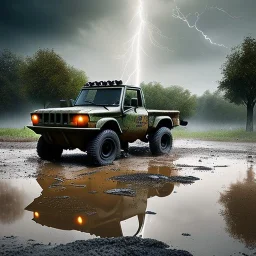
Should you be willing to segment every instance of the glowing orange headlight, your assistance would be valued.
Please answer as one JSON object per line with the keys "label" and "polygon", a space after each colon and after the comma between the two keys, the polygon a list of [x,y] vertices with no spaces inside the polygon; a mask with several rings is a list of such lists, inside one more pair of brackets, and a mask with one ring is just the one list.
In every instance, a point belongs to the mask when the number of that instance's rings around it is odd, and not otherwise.
{"label": "glowing orange headlight", "polygon": [[35,114],[34,113],[31,117],[31,118],[33,125],[37,125],[39,122],[39,116]]}
{"label": "glowing orange headlight", "polygon": [[34,212],[34,218],[39,218],[40,214],[39,216],[39,212]]}
{"label": "glowing orange headlight", "polygon": [[89,116],[87,115],[76,115],[75,117],[74,115],[73,122],[73,123],[79,127],[86,127],[89,121]]}

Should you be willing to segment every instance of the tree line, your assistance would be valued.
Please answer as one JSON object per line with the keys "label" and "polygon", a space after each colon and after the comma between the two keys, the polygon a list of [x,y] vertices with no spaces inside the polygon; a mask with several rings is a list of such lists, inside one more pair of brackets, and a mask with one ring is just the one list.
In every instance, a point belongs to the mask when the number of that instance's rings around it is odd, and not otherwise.
{"label": "tree line", "polygon": [[219,84],[217,91],[212,94],[207,90],[202,97],[196,97],[195,95],[191,95],[189,91],[177,86],[172,86],[164,89],[160,84],[143,84],[146,101],[149,107],[164,109],[176,108],[181,110],[181,116],[188,117],[195,113],[200,120],[205,120],[218,122],[239,121],[241,118],[246,116],[246,131],[253,132],[254,116],[254,110],[256,103],[256,39],[249,36],[244,38],[244,41],[239,45],[231,49],[231,53],[227,55],[226,60],[221,67],[222,79],[218,82]]}
{"label": "tree line", "polygon": [[[238,122],[246,119],[246,131],[253,131],[253,125],[254,109],[256,102],[256,40],[250,37],[246,37],[242,44],[232,49],[221,68],[222,78],[216,91],[212,93],[206,91],[202,96],[198,97],[182,87],[173,85],[165,87],[161,84],[156,82],[144,83],[140,84],[144,93],[147,109],[161,109],[165,110],[176,109],[181,111],[181,118],[188,118],[192,117],[209,122]],[[85,72],[67,64],[65,60],[51,49],[40,49],[32,56],[23,57],[15,54],[8,50],[0,51],[0,93],[1,97],[0,106],[0,114],[8,112],[16,112],[28,105],[34,103],[40,104],[44,107],[48,107],[50,103],[65,99],[75,98],[83,85],[89,80]]]}
{"label": "tree line", "polygon": [[84,71],[75,68],[67,64],[65,60],[51,49],[39,49],[33,56],[21,57],[7,49],[0,52],[0,93],[1,97],[0,106],[0,113],[13,112],[19,111],[28,105],[35,104],[39,104],[44,107],[62,98],[70,98],[75,97],[81,88],[88,80],[87,76]]}

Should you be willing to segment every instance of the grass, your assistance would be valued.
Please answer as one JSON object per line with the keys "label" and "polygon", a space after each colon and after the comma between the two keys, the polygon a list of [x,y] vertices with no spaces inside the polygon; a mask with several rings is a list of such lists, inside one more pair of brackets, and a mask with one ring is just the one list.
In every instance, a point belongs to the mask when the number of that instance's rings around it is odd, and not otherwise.
{"label": "grass", "polygon": [[195,139],[213,141],[221,141],[242,142],[256,142],[256,132],[247,132],[241,129],[233,130],[222,130],[202,131],[189,131],[185,129],[179,128],[177,128],[173,130],[173,135],[175,139]]}
{"label": "grass", "polygon": [[[176,128],[172,130],[174,139],[193,139],[213,141],[222,141],[245,142],[256,142],[256,132],[252,132],[250,133],[243,130],[234,130],[230,131],[226,130],[201,131],[196,132],[194,131],[189,131],[185,129],[181,128]],[[14,128],[0,128],[0,141],[35,141],[40,137],[31,130],[25,127],[20,129]]]}
{"label": "grass", "polygon": [[35,141],[40,137],[31,130],[25,127],[20,129],[14,128],[0,128],[0,141]]}

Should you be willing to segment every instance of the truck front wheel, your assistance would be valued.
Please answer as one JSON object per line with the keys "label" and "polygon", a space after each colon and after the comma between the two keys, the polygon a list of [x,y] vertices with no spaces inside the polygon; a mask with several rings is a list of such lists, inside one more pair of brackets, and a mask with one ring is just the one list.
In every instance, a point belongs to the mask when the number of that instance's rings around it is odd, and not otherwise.
{"label": "truck front wheel", "polygon": [[88,144],[87,151],[88,156],[94,165],[104,165],[111,164],[114,160],[120,156],[120,141],[118,135],[112,130],[105,130],[100,133]]}
{"label": "truck front wheel", "polygon": [[158,155],[167,154],[171,151],[172,147],[172,140],[173,142],[171,131],[169,128],[165,127],[162,127],[160,128],[149,136],[149,142],[151,153],[154,155]]}
{"label": "truck front wheel", "polygon": [[63,150],[63,148],[58,145],[55,145],[47,143],[43,137],[44,136],[41,136],[38,141],[37,146],[37,151],[38,155],[41,159],[50,161],[56,159],[54,160],[59,160],[62,154]]}

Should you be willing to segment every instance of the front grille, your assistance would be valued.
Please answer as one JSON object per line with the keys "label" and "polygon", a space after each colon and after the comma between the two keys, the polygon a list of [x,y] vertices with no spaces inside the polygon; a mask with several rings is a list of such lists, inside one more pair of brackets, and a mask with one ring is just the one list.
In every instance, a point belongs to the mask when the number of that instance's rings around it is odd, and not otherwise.
{"label": "front grille", "polygon": [[69,114],[62,114],[62,117],[63,125],[67,125],[68,123],[68,118],[69,120],[68,115]]}
{"label": "front grille", "polygon": [[66,126],[70,125],[70,115],[65,113],[64,114],[60,113],[43,113],[42,119],[40,121],[41,124],[46,125]]}
{"label": "front grille", "polygon": [[56,114],[56,124],[61,124],[61,114]]}
{"label": "front grille", "polygon": [[55,123],[55,114],[51,113],[50,116],[50,123],[53,124]]}
{"label": "front grille", "polygon": [[50,117],[49,119],[50,115],[48,113],[46,114],[47,113],[43,114],[43,120],[44,124],[48,124],[49,122]]}

